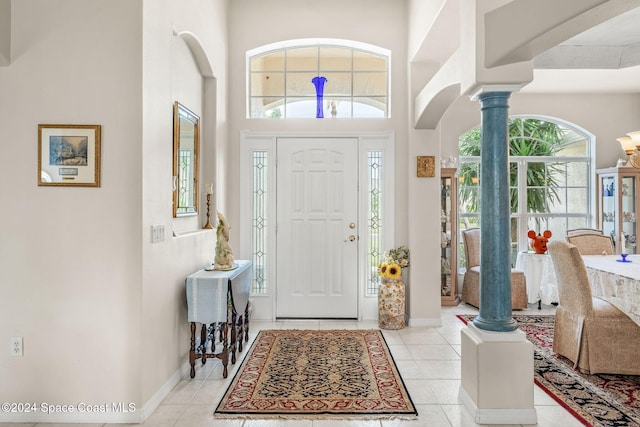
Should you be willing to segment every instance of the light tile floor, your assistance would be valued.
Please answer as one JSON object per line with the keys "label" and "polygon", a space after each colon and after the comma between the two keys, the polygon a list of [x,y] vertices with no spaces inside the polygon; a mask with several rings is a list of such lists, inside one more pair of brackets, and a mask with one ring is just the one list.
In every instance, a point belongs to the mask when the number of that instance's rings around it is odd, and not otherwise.
{"label": "light tile floor", "polygon": [[[223,380],[220,362],[216,359],[209,359],[205,366],[197,365],[195,379],[185,378],[178,383],[170,394],[142,426],[149,427],[308,427],[462,427],[478,426],[464,407],[460,405],[457,397],[460,384],[461,345],[460,332],[463,324],[455,314],[477,313],[476,309],[463,303],[455,307],[442,307],[442,327],[410,327],[395,331],[384,330],[383,333],[419,414],[418,420],[347,421],[325,420],[228,420],[214,419],[212,413],[234,375],[240,362],[230,366],[228,378]],[[539,427],[582,427],[580,423],[542,390],[536,387],[534,397]],[[261,329],[307,328],[316,329],[365,329],[378,327],[377,322],[303,321],[251,322],[250,342]],[[18,424],[10,427],[83,427],[83,424]],[[553,313],[555,308],[551,306],[544,306],[540,312],[535,304],[520,313]],[[121,427],[127,425],[119,424],[106,424],[102,427]],[[248,345],[240,358],[247,353]],[[98,427],[94,423],[86,427]]]}

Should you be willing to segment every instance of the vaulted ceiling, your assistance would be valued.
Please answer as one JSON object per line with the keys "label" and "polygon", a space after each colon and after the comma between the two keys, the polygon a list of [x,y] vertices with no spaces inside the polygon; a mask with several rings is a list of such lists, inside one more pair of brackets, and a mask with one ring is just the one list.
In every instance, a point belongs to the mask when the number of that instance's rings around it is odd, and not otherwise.
{"label": "vaulted ceiling", "polygon": [[522,89],[523,92],[583,92],[587,90],[591,92],[640,92],[640,8],[637,8],[609,20],[569,39],[546,51],[534,58],[534,81]]}

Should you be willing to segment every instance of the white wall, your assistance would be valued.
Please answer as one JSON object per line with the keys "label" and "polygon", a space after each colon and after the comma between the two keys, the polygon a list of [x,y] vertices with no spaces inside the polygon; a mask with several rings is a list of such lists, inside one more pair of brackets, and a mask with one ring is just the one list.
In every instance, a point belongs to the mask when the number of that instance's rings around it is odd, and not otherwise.
{"label": "white wall", "polygon": [[[11,3],[11,64],[0,68],[0,140],[4,147],[0,161],[3,207],[0,211],[0,343],[8,343],[11,336],[24,336],[24,357],[10,357],[8,350],[0,352],[0,401],[69,404],[135,403],[136,413],[70,414],[0,414],[0,421],[41,421],[80,422],[143,421],[177,381],[187,360],[189,340],[184,285],[185,276],[212,261],[216,233],[199,231],[205,216],[173,220],[171,207],[172,101],[180,100],[201,114],[204,133],[201,182],[214,181],[217,141],[226,140],[226,2],[211,0],[170,0],[147,2],[128,0],[23,0]],[[100,188],[37,187],[37,125],[41,123],[102,125],[102,172]],[[196,79],[200,71],[183,41],[174,37],[173,30],[190,32],[199,40],[211,72],[202,82],[185,82],[179,76]],[[165,241],[150,244],[150,225],[165,225]],[[194,232],[172,237],[172,231]]]}
{"label": "white wall", "polygon": [[[140,2],[125,0],[69,0],[61,1],[26,0],[12,3],[12,62],[6,67],[0,67],[0,139],[4,148],[0,162],[3,207],[0,211],[0,283],[0,342],[5,350],[11,336],[24,336],[24,357],[10,357],[8,350],[0,351],[0,401],[65,403],[76,402],[94,403],[116,401],[141,403],[141,392],[138,377],[140,347],[142,257],[140,224],[142,192],[140,176],[142,127]],[[98,124],[102,126],[101,188],[43,187],[37,186],[37,126],[44,123],[61,124]]]}

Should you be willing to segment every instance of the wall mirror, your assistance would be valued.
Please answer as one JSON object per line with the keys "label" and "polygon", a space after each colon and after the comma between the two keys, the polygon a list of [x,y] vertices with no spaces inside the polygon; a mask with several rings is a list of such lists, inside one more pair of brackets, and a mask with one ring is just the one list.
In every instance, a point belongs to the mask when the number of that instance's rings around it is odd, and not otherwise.
{"label": "wall mirror", "polygon": [[173,216],[177,217],[193,215],[197,215],[198,197],[198,175],[199,153],[199,134],[200,128],[199,117],[177,101],[174,104],[174,122],[173,173]]}

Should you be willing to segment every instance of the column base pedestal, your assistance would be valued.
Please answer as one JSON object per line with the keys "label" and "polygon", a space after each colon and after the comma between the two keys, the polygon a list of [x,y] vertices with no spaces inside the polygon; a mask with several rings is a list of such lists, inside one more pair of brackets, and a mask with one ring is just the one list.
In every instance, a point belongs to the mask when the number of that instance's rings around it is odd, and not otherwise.
{"label": "column base pedestal", "polygon": [[461,385],[458,398],[474,417],[474,421],[479,424],[524,424],[531,425],[537,423],[537,415],[534,406],[534,379],[533,346],[526,338],[525,333],[519,330],[511,332],[492,332],[481,330],[471,323],[461,331],[462,357]]}

